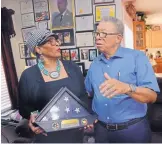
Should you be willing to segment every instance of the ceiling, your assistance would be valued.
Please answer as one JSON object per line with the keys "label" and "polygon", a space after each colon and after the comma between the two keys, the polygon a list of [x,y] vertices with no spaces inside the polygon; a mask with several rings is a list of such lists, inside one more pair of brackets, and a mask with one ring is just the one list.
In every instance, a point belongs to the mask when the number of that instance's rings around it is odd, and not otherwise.
{"label": "ceiling", "polygon": [[145,12],[147,16],[146,23],[147,24],[162,24],[162,0],[134,0],[133,6],[134,5],[137,11]]}

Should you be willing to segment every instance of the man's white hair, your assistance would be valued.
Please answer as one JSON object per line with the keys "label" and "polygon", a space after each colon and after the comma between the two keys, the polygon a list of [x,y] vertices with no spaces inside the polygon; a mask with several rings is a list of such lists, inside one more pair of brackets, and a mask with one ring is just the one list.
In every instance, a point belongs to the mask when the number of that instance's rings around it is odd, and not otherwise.
{"label": "man's white hair", "polygon": [[105,22],[109,22],[113,23],[116,27],[118,33],[122,35],[124,34],[124,26],[122,21],[114,17],[104,16],[101,21]]}

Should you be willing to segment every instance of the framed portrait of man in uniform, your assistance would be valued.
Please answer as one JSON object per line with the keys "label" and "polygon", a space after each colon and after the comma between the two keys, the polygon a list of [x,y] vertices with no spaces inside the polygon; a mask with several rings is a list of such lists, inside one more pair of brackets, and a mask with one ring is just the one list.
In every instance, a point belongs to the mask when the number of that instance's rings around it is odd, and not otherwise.
{"label": "framed portrait of man in uniform", "polygon": [[70,29],[74,27],[74,0],[49,0],[49,4],[51,16],[51,28],[52,30],[65,29]]}

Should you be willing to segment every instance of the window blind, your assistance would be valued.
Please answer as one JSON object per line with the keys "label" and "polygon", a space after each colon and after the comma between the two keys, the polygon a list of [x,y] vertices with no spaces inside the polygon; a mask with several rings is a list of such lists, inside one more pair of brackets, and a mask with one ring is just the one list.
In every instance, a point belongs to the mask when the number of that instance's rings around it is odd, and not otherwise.
{"label": "window blind", "polygon": [[11,102],[9,94],[8,87],[6,81],[6,79],[4,70],[2,60],[1,61],[1,113],[5,112],[7,110],[11,109]]}

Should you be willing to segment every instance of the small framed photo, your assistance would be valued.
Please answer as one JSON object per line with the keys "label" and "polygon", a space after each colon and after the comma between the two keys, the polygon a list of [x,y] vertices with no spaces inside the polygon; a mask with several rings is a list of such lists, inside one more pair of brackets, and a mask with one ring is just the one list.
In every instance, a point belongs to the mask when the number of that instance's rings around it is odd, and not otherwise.
{"label": "small framed photo", "polygon": [[61,56],[62,60],[70,60],[70,50],[68,49],[61,49]]}
{"label": "small framed photo", "polygon": [[89,61],[93,61],[97,56],[97,49],[89,49]]}
{"label": "small framed photo", "polygon": [[22,59],[31,58],[30,51],[24,43],[19,43],[19,47],[20,57]]}
{"label": "small framed photo", "polygon": [[94,0],[94,4],[101,4],[110,3],[114,3],[114,0]]}
{"label": "small framed photo", "polygon": [[26,59],[26,66],[33,66],[37,64],[37,60],[35,59]]}
{"label": "small framed photo", "polygon": [[79,62],[80,61],[79,50],[78,48],[72,48],[74,49],[70,49],[70,57],[72,61]]}
{"label": "small framed photo", "polygon": [[85,76],[85,63],[84,62],[81,62],[77,63],[80,68],[81,71],[84,76]]}

